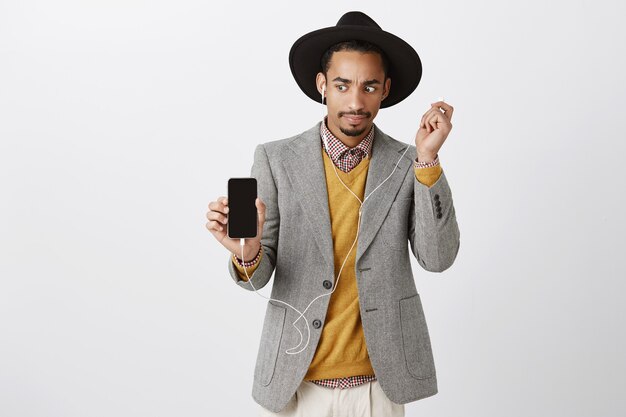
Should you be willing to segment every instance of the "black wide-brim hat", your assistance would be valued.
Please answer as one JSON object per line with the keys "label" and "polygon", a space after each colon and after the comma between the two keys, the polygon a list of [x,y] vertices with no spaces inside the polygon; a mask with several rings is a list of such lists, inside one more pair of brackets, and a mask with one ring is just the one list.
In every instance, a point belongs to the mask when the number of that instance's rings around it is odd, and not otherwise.
{"label": "black wide-brim hat", "polygon": [[422,75],[422,68],[421,61],[416,51],[406,42],[397,36],[385,31],[372,19],[364,13],[357,11],[352,11],[344,14],[334,26],[313,31],[302,36],[293,45],[289,54],[289,62],[292,73],[298,85],[305,94],[316,102],[321,102],[321,95],[316,86],[316,76],[318,72],[322,72],[321,59],[324,52],[331,46],[337,43],[354,39],[367,41],[376,45],[384,51],[390,63],[387,76],[391,79],[390,93],[381,103],[380,108],[389,107],[398,103],[410,95],[415,89],[419,83]]}

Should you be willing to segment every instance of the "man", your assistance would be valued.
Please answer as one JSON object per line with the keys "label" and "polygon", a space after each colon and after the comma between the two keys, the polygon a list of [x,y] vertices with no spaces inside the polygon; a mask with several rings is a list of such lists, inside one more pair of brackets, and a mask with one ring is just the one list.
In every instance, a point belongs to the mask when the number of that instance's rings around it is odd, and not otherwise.
{"label": "man", "polygon": [[251,175],[258,180],[258,237],[246,240],[243,249],[238,239],[227,238],[228,202],[224,196],[209,204],[207,228],[230,253],[228,267],[233,280],[244,289],[257,290],[266,285],[275,269],[275,277],[265,317],[255,370],[252,394],[264,415],[312,416],[333,415],[332,411],[348,415],[404,416],[404,404],[437,394],[437,382],[428,328],[411,269],[407,241],[420,266],[430,272],[442,272],[453,264],[459,249],[459,233],[451,192],[437,156],[451,129],[452,106],[442,101],[434,103],[421,119],[413,147],[387,136],[373,122],[378,110],[398,103],[412,93],[421,79],[421,60],[411,46],[396,36],[382,30],[370,17],[358,11],[344,14],[335,26],[315,31],[298,38],[290,52],[290,67],[297,83],[306,95],[327,105],[328,115],[313,127],[296,136],[257,145]]}

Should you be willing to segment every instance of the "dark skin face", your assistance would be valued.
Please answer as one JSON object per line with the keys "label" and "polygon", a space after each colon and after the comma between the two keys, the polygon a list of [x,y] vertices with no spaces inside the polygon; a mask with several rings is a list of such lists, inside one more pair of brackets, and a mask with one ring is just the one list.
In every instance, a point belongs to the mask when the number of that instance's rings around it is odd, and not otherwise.
{"label": "dark skin face", "polygon": [[[330,131],[347,146],[351,148],[357,146],[370,131],[383,99],[389,94],[391,79],[384,80],[384,72],[381,58],[379,54],[370,52],[364,53],[356,51],[339,51],[333,53],[326,78],[322,72],[317,73],[316,82],[320,95],[324,86],[326,87],[325,98],[327,105],[328,115],[327,124]],[[350,116],[358,118],[350,119]]]}

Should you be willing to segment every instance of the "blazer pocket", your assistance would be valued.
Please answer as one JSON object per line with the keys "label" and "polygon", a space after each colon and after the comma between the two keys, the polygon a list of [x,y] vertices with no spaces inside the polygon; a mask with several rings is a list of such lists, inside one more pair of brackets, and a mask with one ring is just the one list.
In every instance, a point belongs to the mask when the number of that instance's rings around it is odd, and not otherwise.
{"label": "blazer pocket", "polygon": [[287,308],[276,305],[271,302],[268,302],[267,308],[262,331],[255,369],[254,376],[263,386],[269,385],[274,374],[279,351],[280,344],[282,337]]}
{"label": "blazer pocket", "polygon": [[381,227],[381,237],[385,245],[396,250],[403,250],[407,249],[408,241],[408,230],[409,212],[413,198],[403,198],[394,201],[391,206],[389,211]]}
{"label": "blazer pocket", "polygon": [[410,375],[417,379],[426,379],[434,376],[435,372],[434,360],[427,326],[419,294],[400,299],[400,316],[403,346],[407,369]]}

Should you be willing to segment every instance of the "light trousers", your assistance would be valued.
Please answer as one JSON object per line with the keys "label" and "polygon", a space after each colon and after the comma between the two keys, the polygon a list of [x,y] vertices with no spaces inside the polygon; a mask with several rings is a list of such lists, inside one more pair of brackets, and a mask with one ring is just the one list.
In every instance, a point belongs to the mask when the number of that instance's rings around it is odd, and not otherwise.
{"label": "light trousers", "polygon": [[260,406],[259,417],[279,416],[284,417],[404,417],[405,409],[403,404],[397,404],[388,399],[377,380],[354,387],[342,389],[320,386],[308,381],[303,381],[283,410],[278,413],[274,413]]}

